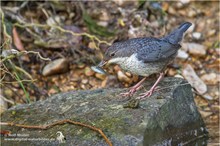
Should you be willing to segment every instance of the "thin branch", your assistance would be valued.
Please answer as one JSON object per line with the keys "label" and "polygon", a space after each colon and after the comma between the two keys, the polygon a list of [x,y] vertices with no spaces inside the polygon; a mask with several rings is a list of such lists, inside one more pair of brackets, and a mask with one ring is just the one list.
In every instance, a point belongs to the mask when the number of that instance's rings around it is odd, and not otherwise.
{"label": "thin branch", "polygon": [[[9,74],[14,80],[16,78],[8,69],[5,65],[6,64],[2,64],[3,66],[3,68],[0,68],[0,70],[1,70],[6,73]],[[3,69],[4,68],[6,69]]]}
{"label": "thin branch", "polygon": [[14,68],[18,71],[22,72],[23,73],[30,79],[33,81],[34,80],[30,74],[23,69],[15,65],[14,64]]}
{"label": "thin branch", "polygon": [[1,95],[0,96],[4,101],[5,101],[13,105],[15,104],[15,102],[11,100],[10,100],[5,97]]}
{"label": "thin branch", "polygon": [[51,61],[51,59],[50,58],[46,58],[42,57],[40,53],[39,52],[31,51],[21,51],[27,54],[37,54],[38,57],[42,60],[47,61]]}
{"label": "thin branch", "polygon": [[38,80],[36,79],[32,79],[34,80],[25,80],[15,81],[9,82],[5,81],[1,81],[0,85],[1,84],[9,84],[14,83],[27,82],[34,82]]}
{"label": "thin branch", "polygon": [[42,60],[47,61],[51,61],[51,59],[49,58],[45,58],[41,56],[39,52],[31,51],[20,51],[19,53],[15,54],[9,55],[1,60],[0,63],[4,62],[5,61],[16,57],[19,56],[23,55],[24,53],[27,54],[37,54],[38,57]]}
{"label": "thin branch", "polygon": [[2,22],[2,24],[4,35],[8,38],[7,43],[9,41],[11,44],[12,40],[12,39],[10,35],[7,34],[9,33],[7,33],[4,19],[5,17],[3,12],[1,8],[0,7],[0,12],[2,16],[1,20]]}

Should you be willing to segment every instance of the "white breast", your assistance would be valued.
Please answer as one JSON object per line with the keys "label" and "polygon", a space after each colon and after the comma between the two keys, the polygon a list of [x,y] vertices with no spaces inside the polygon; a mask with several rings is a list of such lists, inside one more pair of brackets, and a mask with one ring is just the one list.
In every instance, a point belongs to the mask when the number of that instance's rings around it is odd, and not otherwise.
{"label": "white breast", "polygon": [[137,54],[134,54],[129,57],[114,58],[110,60],[109,59],[109,63],[114,63],[120,65],[122,69],[125,69],[123,70],[128,71],[134,74],[141,75],[147,76],[146,75],[143,71],[143,68],[146,68],[145,64],[140,61],[138,61],[137,56],[136,58]]}
{"label": "white breast", "polygon": [[110,60],[109,59],[109,63],[114,63],[120,65],[122,69],[123,69],[132,73],[133,74],[144,76],[148,76],[155,73],[159,73],[160,72],[162,68],[161,69],[161,64],[165,64],[164,62],[158,63],[154,62],[150,63],[145,63],[141,61],[138,60],[137,55],[138,54],[134,54],[129,57],[114,58]]}

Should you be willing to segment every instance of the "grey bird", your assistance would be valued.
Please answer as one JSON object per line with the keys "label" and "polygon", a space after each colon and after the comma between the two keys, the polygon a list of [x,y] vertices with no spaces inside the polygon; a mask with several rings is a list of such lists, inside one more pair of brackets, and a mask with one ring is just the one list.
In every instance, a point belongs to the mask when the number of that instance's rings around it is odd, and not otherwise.
{"label": "grey bird", "polygon": [[164,76],[164,72],[168,64],[172,62],[176,56],[178,51],[181,47],[180,43],[182,40],[184,33],[192,24],[190,22],[186,22],[181,24],[181,25],[166,36],[161,38],[146,37],[142,38],[135,38],[120,42],[113,43],[107,50],[105,53],[103,60],[99,63],[98,67],[102,67],[106,64],[118,64],[124,70],[137,75],[144,76],[144,78],[134,86],[127,92],[120,94],[124,96],[128,96],[132,95],[139,89],[141,85],[148,76],[152,74],[160,73],[159,77],[152,87],[146,93],[142,93],[139,98],[143,98],[151,96],[155,89],[157,85]]}

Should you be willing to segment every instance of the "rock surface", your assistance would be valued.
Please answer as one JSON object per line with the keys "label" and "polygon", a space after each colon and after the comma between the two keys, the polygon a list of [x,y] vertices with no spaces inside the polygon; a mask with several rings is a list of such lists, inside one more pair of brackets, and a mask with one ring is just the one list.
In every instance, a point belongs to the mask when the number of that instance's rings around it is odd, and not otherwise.
{"label": "rock surface", "polygon": [[[125,89],[102,89],[87,91],[76,91],[58,94],[51,97],[44,101],[39,101],[35,103],[24,105],[19,105],[6,111],[2,115],[2,122],[13,122],[21,124],[36,125],[45,125],[59,120],[68,119],[88,124],[102,129],[103,131],[113,144],[115,146],[132,146],[169,145],[188,144],[192,144],[202,145],[202,140],[198,138],[205,137],[207,133],[204,123],[200,115],[194,102],[193,95],[191,91],[191,87],[185,80],[178,78],[166,78],[158,85],[162,88],[157,91],[150,97],[145,100],[139,102],[139,106],[128,106],[130,102],[128,101],[123,101],[118,94]],[[9,145],[45,145],[49,146],[59,145],[59,143],[56,139],[56,132],[61,131],[66,138],[66,145],[89,146],[89,145],[98,146],[106,146],[107,144],[103,138],[99,134],[84,127],[74,125],[67,124],[63,125],[58,125],[45,130],[26,129],[6,126],[1,126],[2,130],[8,130],[13,133],[24,134],[29,134],[29,138],[55,138],[51,141],[45,141],[41,140],[37,141],[7,141],[1,136],[2,145],[6,146]],[[148,81],[145,86],[148,90],[153,82]],[[138,97],[138,93],[133,96]]]}

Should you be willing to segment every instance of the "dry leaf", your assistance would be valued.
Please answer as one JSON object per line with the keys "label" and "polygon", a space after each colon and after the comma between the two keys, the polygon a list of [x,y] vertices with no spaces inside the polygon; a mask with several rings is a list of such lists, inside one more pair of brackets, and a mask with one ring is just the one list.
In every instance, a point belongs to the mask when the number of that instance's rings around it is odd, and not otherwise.
{"label": "dry leaf", "polygon": [[23,45],[17,32],[16,27],[13,27],[13,40],[14,44],[19,51],[24,51],[25,50]]}
{"label": "dry leaf", "polygon": [[[13,40],[14,44],[19,51],[25,51],[24,47],[19,36],[17,32],[16,27],[13,27],[12,34],[13,32]],[[28,56],[26,55],[22,55],[21,58],[23,60],[29,62],[30,60]]]}

